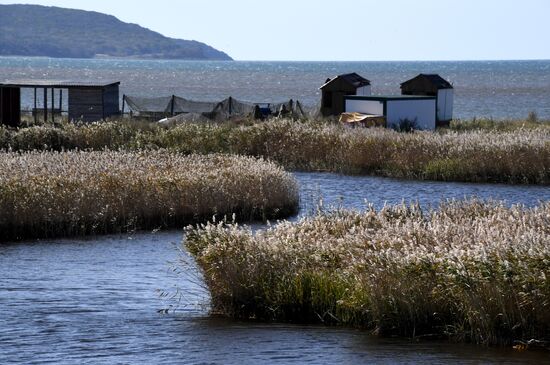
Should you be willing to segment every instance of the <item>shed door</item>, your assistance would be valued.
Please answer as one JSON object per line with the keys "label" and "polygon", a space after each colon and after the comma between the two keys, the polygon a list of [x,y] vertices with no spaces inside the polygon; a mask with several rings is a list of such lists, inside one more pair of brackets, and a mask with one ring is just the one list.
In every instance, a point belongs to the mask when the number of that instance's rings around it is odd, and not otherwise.
{"label": "shed door", "polygon": [[454,91],[453,89],[449,89],[447,90],[446,103],[446,107],[445,120],[449,120],[449,121],[453,119],[453,109],[454,95]]}
{"label": "shed door", "polygon": [[345,92],[337,91],[338,92],[333,92],[333,115],[338,115],[344,112],[345,108],[345,98],[346,94]]}
{"label": "shed door", "polygon": [[20,124],[20,88],[4,87],[0,89],[0,124],[16,127]]}
{"label": "shed door", "polygon": [[442,89],[438,91],[437,104],[437,121],[449,121],[452,119],[453,105],[453,89]]}
{"label": "shed door", "polygon": [[93,122],[102,120],[104,117],[103,102],[103,92],[101,88],[70,88],[68,94],[68,110],[69,120],[80,120],[88,122]]}

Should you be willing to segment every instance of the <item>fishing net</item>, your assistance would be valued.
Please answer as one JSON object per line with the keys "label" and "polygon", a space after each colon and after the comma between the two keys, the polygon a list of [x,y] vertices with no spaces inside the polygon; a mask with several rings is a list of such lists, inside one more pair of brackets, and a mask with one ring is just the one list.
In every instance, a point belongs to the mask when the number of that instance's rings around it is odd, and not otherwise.
{"label": "fishing net", "polygon": [[172,100],[172,96],[162,97],[148,98],[140,97],[136,97],[124,95],[123,101],[128,107],[130,111],[138,115],[144,114],[163,113],[170,113],[170,111]]}
{"label": "fishing net", "polygon": [[196,101],[190,100],[176,96],[174,96],[173,99],[174,107],[173,105],[173,114],[188,113],[206,113],[211,112],[216,105],[216,102],[210,102]]}
{"label": "fishing net", "polygon": [[176,96],[161,97],[153,98],[147,98],[124,95],[123,99],[129,110],[132,115],[154,118],[164,118],[163,122],[172,124],[173,123],[210,121],[222,121],[234,118],[243,118],[252,117],[256,119],[261,119],[271,116],[275,116],[295,118],[304,118],[308,116],[308,112],[304,110],[302,104],[298,101],[289,100],[288,102],[276,103],[254,103],[238,100],[232,97],[229,97],[219,102],[197,101],[191,100]]}

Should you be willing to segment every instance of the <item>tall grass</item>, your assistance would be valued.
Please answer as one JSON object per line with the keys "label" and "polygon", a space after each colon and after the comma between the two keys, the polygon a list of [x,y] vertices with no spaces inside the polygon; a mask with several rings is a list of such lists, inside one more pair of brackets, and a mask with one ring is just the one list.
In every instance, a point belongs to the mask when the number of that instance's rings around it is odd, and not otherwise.
{"label": "tall grass", "polygon": [[135,150],[161,148],[188,154],[228,153],[268,158],[278,162],[288,169],[311,171],[328,171],[351,174],[370,174],[404,178],[457,181],[550,184],[550,129],[541,124],[537,127],[505,130],[492,129],[486,130],[473,128],[460,132],[455,131],[402,133],[384,129],[351,129],[327,123],[276,120],[270,122],[239,126],[228,124],[187,124],[169,128],[113,122],[75,126],[69,124],[59,128],[40,126],[17,130],[0,129],[0,148],[16,150],[51,149],[58,150],[75,148],[101,150],[105,148]]}
{"label": "tall grass", "polygon": [[185,244],[198,262],[210,291],[213,311],[237,318],[349,325],[367,328],[384,335],[421,336],[429,335],[487,344],[508,344],[518,340],[550,340],[550,202],[529,209],[519,206],[508,208],[498,203],[465,202],[446,202],[437,211],[426,211],[417,206],[396,206],[358,212],[341,210],[303,219],[296,223],[283,223],[269,229],[252,233],[250,229],[232,224],[209,224],[187,229]]}
{"label": "tall grass", "polygon": [[475,118],[467,120],[459,120],[459,119],[451,121],[448,129],[453,131],[462,132],[475,130],[494,131],[507,131],[507,132],[519,130],[529,129],[550,128],[550,120],[539,120],[535,112],[530,112],[526,119],[497,120],[490,118]]}
{"label": "tall grass", "polygon": [[293,177],[274,164],[253,158],[221,155],[184,155],[160,151],[138,152],[56,152],[0,153],[0,241],[25,238],[112,232],[164,226],[182,226],[186,223],[235,213],[240,220],[257,219],[289,215],[297,209],[298,201],[297,185]]}

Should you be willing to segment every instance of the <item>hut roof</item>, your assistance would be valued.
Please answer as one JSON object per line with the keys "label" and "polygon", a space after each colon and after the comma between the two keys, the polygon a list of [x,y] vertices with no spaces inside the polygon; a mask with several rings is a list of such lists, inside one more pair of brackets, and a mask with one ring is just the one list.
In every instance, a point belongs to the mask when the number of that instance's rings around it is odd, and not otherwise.
{"label": "hut roof", "polygon": [[411,83],[422,82],[428,82],[434,87],[438,89],[452,89],[453,87],[447,80],[443,79],[440,75],[436,74],[420,74],[415,77],[400,84],[402,87]]}
{"label": "hut roof", "polygon": [[339,80],[343,81],[347,83],[355,88],[366,86],[371,84],[369,80],[366,79],[354,72],[355,73],[351,73],[339,75],[331,79],[327,79],[327,80],[324,85],[323,85],[319,88],[322,89],[336,81]]}
{"label": "hut roof", "polygon": [[119,85],[120,81],[102,81],[104,82],[96,81],[68,80],[42,79],[18,79],[14,80],[8,80],[0,81],[0,87],[10,87],[31,88],[35,87],[40,88],[60,88],[64,89],[73,88],[100,88],[115,85]]}

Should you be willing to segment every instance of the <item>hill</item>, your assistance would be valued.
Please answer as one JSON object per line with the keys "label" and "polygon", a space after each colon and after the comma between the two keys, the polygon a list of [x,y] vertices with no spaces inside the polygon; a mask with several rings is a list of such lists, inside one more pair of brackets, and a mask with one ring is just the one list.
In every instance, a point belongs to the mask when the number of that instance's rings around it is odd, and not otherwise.
{"label": "hill", "polygon": [[95,12],[71,9],[33,5],[0,5],[0,55],[37,56],[77,58],[112,57],[200,60],[232,60],[228,55],[201,42],[169,38],[138,25],[123,22],[113,16]]}

